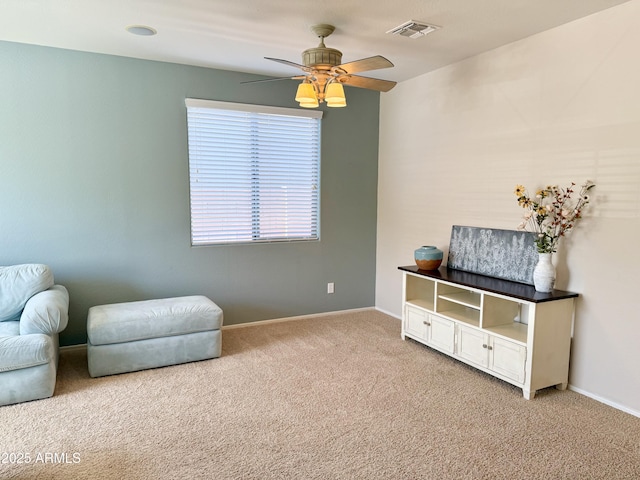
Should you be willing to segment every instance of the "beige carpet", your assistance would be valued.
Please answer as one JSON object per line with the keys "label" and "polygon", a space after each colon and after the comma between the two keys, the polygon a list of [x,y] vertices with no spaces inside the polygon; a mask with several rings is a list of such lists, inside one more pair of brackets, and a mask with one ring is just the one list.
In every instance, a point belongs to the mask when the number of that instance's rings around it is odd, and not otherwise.
{"label": "beige carpet", "polygon": [[[19,479],[495,479],[640,479],[640,419],[570,391],[543,390],[531,401],[524,400],[520,390],[409,340],[401,341],[399,321],[373,310],[223,331],[223,356],[219,359],[97,379],[88,378],[84,351],[63,351],[54,398],[0,408],[0,478]],[[13,464],[10,454],[29,454],[31,464]]]}

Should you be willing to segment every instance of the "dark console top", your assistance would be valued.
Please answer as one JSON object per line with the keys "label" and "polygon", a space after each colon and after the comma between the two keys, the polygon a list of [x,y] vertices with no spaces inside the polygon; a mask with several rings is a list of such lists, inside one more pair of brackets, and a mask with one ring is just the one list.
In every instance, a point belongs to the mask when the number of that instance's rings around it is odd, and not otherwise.
{"label": "dark console top", "polygon": [[397,267],[401,270],[426,277],[444,281],[468,287],[486,291],[535,303],[551,301],[579,297],[578,293],[559,290],[554,290],[549,293],[537,292],[534,287],[530,285],[469,272],[442,267],[437,270],[422,270],[415,266],[405,266]]}

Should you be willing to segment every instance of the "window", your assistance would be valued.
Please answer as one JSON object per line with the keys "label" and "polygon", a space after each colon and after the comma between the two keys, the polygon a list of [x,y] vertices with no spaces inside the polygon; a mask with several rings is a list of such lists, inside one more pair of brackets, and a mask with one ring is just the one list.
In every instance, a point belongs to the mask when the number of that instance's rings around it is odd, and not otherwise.
{"label": "window", "polygon": [[188,131],[192,245],[309,240],[319,240],[320,123],[322,112],[191,99],[186,99]]}

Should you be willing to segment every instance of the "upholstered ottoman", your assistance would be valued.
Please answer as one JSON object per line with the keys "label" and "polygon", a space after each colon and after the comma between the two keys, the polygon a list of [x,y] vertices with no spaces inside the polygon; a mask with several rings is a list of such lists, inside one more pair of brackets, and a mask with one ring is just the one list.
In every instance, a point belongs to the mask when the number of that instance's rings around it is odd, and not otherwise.
{"label": "upholstered ottoman", "polygon": [[89,309],[87,323],[88,340],[87,347],[89,373],[91,377],[96,377],[171,365],[219,357],[221,353],[221,329],[223,318],[223,311],[213,302],[205,296],[188,296],[182,297],[95,306]]}

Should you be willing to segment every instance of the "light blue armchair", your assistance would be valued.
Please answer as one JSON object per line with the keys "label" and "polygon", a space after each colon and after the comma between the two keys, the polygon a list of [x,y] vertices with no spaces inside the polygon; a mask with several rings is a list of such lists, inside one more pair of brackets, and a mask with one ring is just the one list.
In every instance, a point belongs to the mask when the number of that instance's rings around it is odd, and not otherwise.
{"label": "light blue armchair", "polygon": [[58,334],[67,327],[69,296],[65,287],[54,284],[53,274],[48,266],[40,264],[26,264],[0,268],[0,406],[51,397],[55,388],[58,359]]}

